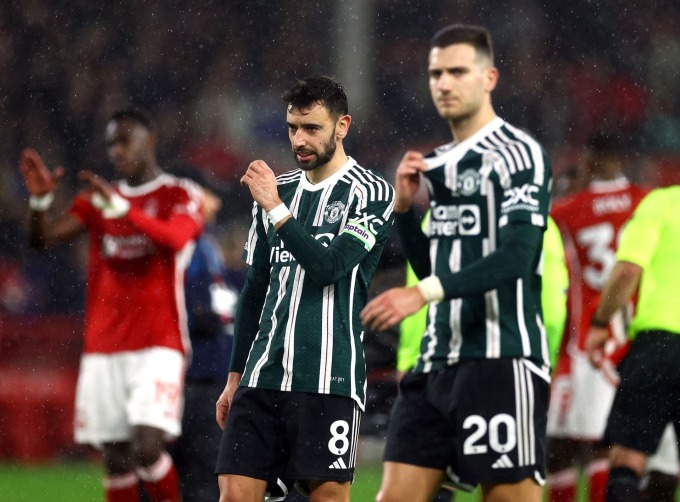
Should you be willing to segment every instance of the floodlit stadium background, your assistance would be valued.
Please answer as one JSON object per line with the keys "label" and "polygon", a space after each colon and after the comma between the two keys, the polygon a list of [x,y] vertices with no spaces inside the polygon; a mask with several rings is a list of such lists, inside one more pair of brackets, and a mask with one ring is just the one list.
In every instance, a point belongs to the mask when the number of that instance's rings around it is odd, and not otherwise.
{"label": "floodlit stadium background", "polygon": [[[249,161],[262,157],[278,172],[292,168],[280,95],[295,78],[319,72],[336,75],[347,87],[353,121],[346,150],[364,166],[383,172],[389,179],[406,147],[424,150],[451,138],[447,127],[436,115],[429,97],[425,72],[429,38],[436,29],[453,21],[483,24],[492,30],[501,78],[493,99],[498,115],[526,129],[543,142],[552,159],[556,178],[581,164],[583,143],[598,130],[618,135],[627,145],[627,171],[631,178],[657,187],[680,180],[680,102],[676,79],[680,73],[680,6],[671,0],[621,2],[576,0],[570,2],[439,0],[353,0],[322,2],[315,0],[243,0],[196,2],[176,0],[161,2],[62,0],[11,0],[0,5],[0,307],[0,462],[30,464],[90,456],[89,452],[70,443],[72,389],[80,347],[85,257],[83,244],[64,248],[49,256],[27,251],[24,235],[27,196],[18,169],[19,151],[28,145],[40,151],[51,168],[62,163],[68,170],[59,204],[64,204],[78,187],[75,173],[82,168],[94,169],[110,179],[114,174],[106,162],[102,133],[105,120],[112,111],[132,103],[150,110],[157,120],[161,165],[194,164],[209,174],[225,201],[216,227],[232,268],[241,267],[240,252],[251,198],[237,183]],[[393,360],[394,334],[387,333],[366,342],[377,385],[370,404],[374,417],[366,421],[379,433],[391,391],[381,394],[380,383]],[[386,250],[377,285],[401,281],[402,259],[396,242]]]}

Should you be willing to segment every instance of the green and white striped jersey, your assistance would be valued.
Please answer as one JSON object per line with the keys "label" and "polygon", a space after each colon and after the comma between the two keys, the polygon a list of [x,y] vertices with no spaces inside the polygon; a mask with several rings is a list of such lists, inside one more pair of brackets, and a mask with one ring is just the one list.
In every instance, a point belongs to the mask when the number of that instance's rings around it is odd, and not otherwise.
{"label": "green and white striped jersey", "polygon": [[[431,218],[426,233],[430,239],[430,261],[433,274],[443,278],[496,251],[500,230],[511,222],[525,222],[545,228],[549,208],[551,176],[550,163],[540,144],[528,135],[497,117],[470,137],[458,144],[452,143],[440,147],[426,157],[428,169],[424,174],[430,197]],[[529,275],[501,285],[497,289],[430,305],[426,330],[421,346],[421,352],[415,371],[428,372],[444,368],[466,358],[486,358],[519,357],[531,359],[542,365],[549,365],[548,347],[542,322],[540,262],[542,249],[538,246],[532,261],[535,265]]]}
{"label": "green and white striped jersey", "polygon": [[[253,220],[244,252],[244,260],[251,265],[270,268],[270,280],[256,338],[251,348],[240,385],[277,390],[343,395],[354,399],[363,410],[365,402],[366,370],[362,344],[363,334],[360,312],[367,301],[368,288],[393,222],[394,188],[379,175],[358,165],[352,158],[336,173],[318,184],[311,184],[303,171],[297,169],[277,177],[279,195],[293,215],[277,232],[267,219],[265,212],[256,206],[253,212]],[[298,229],[294,243],[285,227]],[[299,241],[306,241],[302,247]]]}

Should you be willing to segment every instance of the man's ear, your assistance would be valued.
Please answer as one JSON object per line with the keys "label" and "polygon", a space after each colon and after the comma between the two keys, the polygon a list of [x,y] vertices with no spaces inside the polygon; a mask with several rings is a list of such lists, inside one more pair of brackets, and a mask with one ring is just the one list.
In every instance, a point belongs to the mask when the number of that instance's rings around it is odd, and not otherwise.
{"label": "man's ear", "polygon": [[338,120],[336,126],[336,140],[342,140],[347,135],[348,131],[350,125],[352,120],[350,115],[342,115]]}

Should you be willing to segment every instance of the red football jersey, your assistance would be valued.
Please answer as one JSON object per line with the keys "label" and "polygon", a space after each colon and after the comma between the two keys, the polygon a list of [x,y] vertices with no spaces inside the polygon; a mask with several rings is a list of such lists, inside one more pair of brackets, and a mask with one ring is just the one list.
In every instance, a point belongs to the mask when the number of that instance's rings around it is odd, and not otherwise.
{"label": "red football jersey", "polygon": [[106,219],[91,203],[92,192],[80,194],[74,201],[71,211],[89,230],[88,289],[86,299],[85,334],[84,353],[107,353],[136,350],[157,346],[167,347],[186,352],[189,346],[184,299],[184,273],[193,252],[194,240],[202,230],[203,222],[201,211],[203,191],[191,181],[164,174],[150,182],[133,188],[123,181],[116,183],[116,191],[130,202],[130,209],[124,218]]}
{"label": "red football jersey", "polygon": [[[585,350],[585,342],[591,319],[597,308],[602,289],[616,261],[615,253],[621,230],[649,189],[634,185],[624,178],[619,178],[611,181],[594,181],[584,190],[556,202],[552,210],[551,214],[561,231],[567,250],[567,259],[570,272],[570,280],[568,304],[568,322],[561,350]],[[623,343],[625,342],[624,317],[612,319],[611,327],[612,335]]]}

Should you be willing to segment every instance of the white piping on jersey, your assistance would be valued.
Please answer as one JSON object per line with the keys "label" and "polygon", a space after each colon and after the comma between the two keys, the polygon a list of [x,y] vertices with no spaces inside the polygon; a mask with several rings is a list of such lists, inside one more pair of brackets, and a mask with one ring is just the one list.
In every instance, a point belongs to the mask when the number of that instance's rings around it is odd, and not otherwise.
{"label": "white piping on jersey", "polygon": [[[354,342],[355,338],[354,333],[354,324],[350,318],[349,327],[349,341],[351,352],[350,377],[352,398],[358,403],[360,403],[361,408],[363,411],[366,402],[360,398],[357,393],[356,371],[357,361],[357,351]],[[348,312],[354,312],[355,298],[356,279],[359,268],[359,263],[352,269],[351,273],[348,306]],[[364,397],[366,394],[366,379],[364,382]]]}
{"label": "white piping on jersey", "polygon": [[523,359],[522,361],[525,367],[530,371],[535,374],[548,383],[551,383],[550,369],[548,365],[546,365],[539,367],[532,361],[527,359]]}
{"label": "white piping on jersey", "polygon": [[324,211],[335,186],[336,185],[328,185],[323,190],[319,204],[317,206],[317,210],[313,220],[312,225],[318,227],[323,224]]}
{"label": "white piping on jersey", "polygon": [[501,351],[501,341],[500,343],[501,334],[498,315],[499,305],[497,293],[497,290],[490,290],[485,293],[486,317],[487,341],[487,347],[486,358],[499,358]]}
{"label": "white piping on jersey", "polygon": [[[291,201],[289,209],[294,218],[298,218],[299,207],[300,203],[304,190],[301,182],[296,188]],[[264,218],[267,219],[269,218]]]}
{"label": "white piping on jersey", "polygon": [[498,157],[502,157],[502,161],[509,170],[511,175],[525,169],[524,168],[521,163],[517,163],[515,158],[510,154],[509,154],[507,145],[503,145],[503,148],[491,141],[492,135],[479,142],[481,146],[488,150],[494,151]]}
{"label": "white piping on jersey", "polygon": [[[184,274],[190,262],[196,246],[196,241],[192,240],[176,253],[174,259],[174,288],[176,305],[179,321],[179,329],[181,337],[181,342],[187,356],[190,358],[191,354],[191,342],[188,327],[188,317],[186,305],[184,282]],[[189,365],[190,359],[186,360]]]}
{"label": "white piping on jersey", "polygon": [[[260,210],[259,206],[254,202],[252,213],[252,222],[248,234],[246,244],[246,257],[245,261],[250,265],[254,264],[253,263],[254,255],[254,251],[256,246],[257,238],[257,220],[256,216],[258,211]],[[264,219],[267,219],[265,215]]]}
{"label": "white piping on jersey", "polygon": [[[460,351],[462,343],[461,314],[462,308],[462,298],[457,298],[450,301],[450,313],[449,324],[451,328],[451,338],[449,342],[449,346],[448,365],[454,364],[460,357]],[[461,267],[461,243],[460,239],[455,239],[452,244],[452,248],[449,260],[449,267],[452,273],[459,272]],[[434,319],[432,319],[432,329],[434,329]]]}
{"label": "white piping on jersey", "polygon": [[[375,200],[384,200],[385,194],[393,192],[393,188],[382,178],[367,170],[358,165],[355,165],[345,173],[345,181],[352,184],[352,194],[359,186],[363,190],[364,198],[356,209],[363,209],[366,205],[368,201]],[[383,218],[388,219],[393,209],[393,200],[383,214]],[[347,206],[351,207],[352,197],[350,195]],[[366,190],[367,186],[370,191],[370,198]]]}
{"label": "white piping on jersey", "polygon": [[348,156],[348,160],[343,165],[340,169],[327,178],[319,182],[314,184],[309,181],[306,175],[307,174],[300,170],[300,186],[307,191],[313,192],[327,188],[329,186],[333,186],[357,163],[353,158]]}
{"label": "white piping on jersey", "polygon": [[531,353],[531,345],[524,315],[524,299],[523,292],[524,286],[522,277],[516,280],[516,309],[517,322],[520,333],[520,337],[522,344],[523,356],[528,357]]}
{"label": "white piping on jersey", "polygon": [[[426,351],[421,356],[423,363],[423,371],[428,372],[431,370],[432,366],[431,358],[435,351],[438,339],[435,335],[435,330],[434,326],[439,303],[430,303],[428,311],[428,316],[429,318],[426,332],[425,332],[424,336],[429,338]],[[430,263],[437,263],[437,255],[439,240],[435,238],[430,240]]]}
{"label": "white piping on jersey", "polygon": [[[177,186],[180,184],[178,178],[163,172],[162,174],[151,180],[140,185],[130,186],[124,178],[115,182],[115,185],[121,194],[127,197],[134,197],[144,195],[152,192],[165,185]],[[183,178],[186,182],[194,184],[196,183],[184,178]]]}
{"label": "white piping on jersey", "polygon": [[[489,358],[496,358],[500,357],[501,349],[500,308],[497,289],[493,289],[485,292],[486,324],[487,350],[485,355]],[[488,219],[487,218],[488,237],[482,240],[483,256],[485,257],[494,252],[497,248],[497,238],[495,230],[496,215],[495,204],[495,193],[491,186],[490,180],[486,178],[485,182],[488,186],[486,187],[487,195],[486,199]]]}
{"label": "white piping on jersey", "polygon": [[295,351],[295,328],[301,300],[304,278],[305,280],[305,270],[301,267],[296,267],[288,310],[288,320],[287,320],[283,346],[283,352],[282,363],[284,371],[281,386],[281,391],[290,391],[292,386]]}
{"label": "white piping on jersey", "polygon": [[548,367],[550,366],[550,353],[546,331],[542,320],[539,314],[537,312],[536,317],[536,322],[540,333],[541,347],[541,355],[543,360],[543,364]]}
{"label": "white piping on jersey", "polygon": [[[272,321],[272,326],[270,332],[264,336],[268,337],[267,345],[261,356],[255,364],[248,383],[248,387],[256,387],[261,369],[267,361],[271,346],[278,323],[278,318],[274,314],[271,319]],[[285,285],[290,272],[290,267],[284,267],[279,272],[279,287],[277,293],[276,301],[274,307],[274,312],[278,309],[285,296],[286,289]],[[263,332],[258,332],[257,336],[259,337]],[[267,293],[268,295],[270,291],[268,287]]]}
{"label": "white piping on jersey", "polygon": [[333,324],[334,302],[334,284],[324,287],[322,299],[322,324],[320,355],[320,368],[319,375],[318,392],[322,394],[326,394],[330,393],[330,386],[332,365],[333,349]]}
{"label": "white piping on jersey", "polygon": [[531,157],[533,161],[534,173],[534,184],[541,185],[545,182],[546,170],[541,147],[537,141],[520,129],[516,127],[506,123],[507,128],[524,144],[528,147],[531,152]]}

